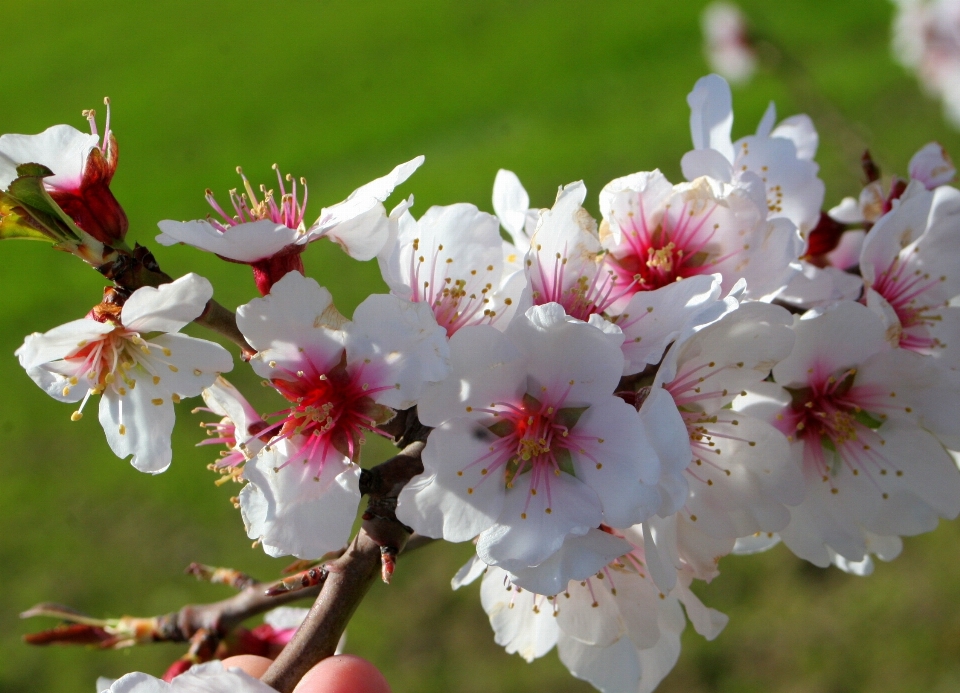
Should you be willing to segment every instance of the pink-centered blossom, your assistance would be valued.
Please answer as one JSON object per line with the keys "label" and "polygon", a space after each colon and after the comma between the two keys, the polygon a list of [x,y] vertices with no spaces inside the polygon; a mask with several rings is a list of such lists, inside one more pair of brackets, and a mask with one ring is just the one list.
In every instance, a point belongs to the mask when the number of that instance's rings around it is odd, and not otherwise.
{"label": "pink-centered blossom", "polygon": [[792,222],[784,217],[768,218],[767,211],[747,189],[712,178],[702,176],[691,183],[673,185],[658,171],[633,174],[613,181],[600,192],[600,206],[604,221],[600,229],[601,242],[608,252],[607,265],[616,275],[622,287],[630,286],[630,292],[652,291],[695,276],[721,274],[724,292],[729,292],[740,279],[746,279],[748,298],[769,300],[783,290],[795,270],[790,267],[802,251],[803,242]]}
{"label": "pink-centered blossom", "polygon": [[[663,500],[657,517],[647,520],[655,536],[647,551],[659,550],[663,563],[688,567],[700,579],[715,577],[719,558],[731,552],[737,538],[782,530],[791,519],[787,507],[803,500],[801,472],[789,460],[787,440],[781,432],[766,422],[730,408],[730,404],[748,387],[767,379],[773,366],[789,354],[794,342],[789,313],[782,308],[758,302],[744,303],[712,324],[680,337],[666,354],[642,408],[661,435],[652,440],[664,440],[667,431],[679,429],[689,441],[684,455],[659,454],[662,462],[661,491]],[[671,589],[672,583],[658,583],[662,589]]]}
{"label": "pink-centered blossom", "polygon": [[422,155],[396,167],[388,174],[360,187],[343,201],[321,211],[319,218],[308,228],[305,223],[308,191],[305,179],[300,179],[300,189],[292,175],[282,176],[275,164],[278,192],[261,185],[259,196],[238,166],[244,190],[230,190],[230,206],[224,209],[208,191],[205,198],[217,214],[204,220],[181,222],[167,220],[158,223],[162,233],[155,239],[164,246],[183,243],[214,253],[226,260],[251,265],[257,285],[263,295],[268,293],[272,285],[290,271],[303,272],[301,254],[310,242],[326,237],[336,242],[352,257],[359,260],[370,260],[379,253],[390,236],[390,227],[397,222],[388,216],[382,204],[395,188],[413,174],[423,161]]}
{"label": "pink-centered blossom", "polygon": [[241,492],[240,503],[249,536],[261,541],[268,554],[316,558],[346,543],[359,503],[359,457],[366,435],[393,416],[393,410],[414,406],[425,383],[443,378],[447,372],[447,345],[444,331],[437,326],[427,306],[409,303],[388,295],[372,295],[357,308],[352,322],[337,313],[328,291],[294,271],[275,284],[268,295],[238,308],[238,326],[257,352],[250,364],[290,405],[269,417],[277,419],[257,433],[259,440],[270,440],[253,461],[245,465],[243,475],[250,482]]}
{"label": "pink-centered blossom", "polygon": [[420,420],[434,428],[423,454],[424,473],[405,486],[399,498],[398,517],[424,535],[463,542],[479,535],[477,553],[485,563],[499,566],[515,574],[546,565],[568,536],[581,536],[603,524],[628,527],[653,514],[658,504],[659,460],[647,440],[643,422],[635,409],[613,394],[623,370],[619,329],[596,317],[588,324],[566,315],[558,303],[534,307],[512,320],[505,334],[487,326],[462,328],[450,340],[452,373],[447,379],[429,388],[418,405]]}
{"label": "pink-centered blossom", "polygon": [[221,376],[209,387],[201,392],[206,407],[194,409],[193,414],[202,411],[209,412],[222,417],[219,421],[200,424],[207,430],[208,438],[197,445],[224,445],[228,449],[220,452],[220,458],[212,466],[233,476],[247,460],[256,455],[264,444],[257,435],[269,426],[237,389]]}
{"label": "pink-centered blossom", "polygon": [[960,512],[960,474],[943,444],[956,445],[955,425],[960,409],[956,385],[928,358],[905,349],[890,347],[881,318],[859,303],[844,302],[823,311],[809,313],[795,321],[796,344],[791,354],[772,369],[775,383],[761,382],[747,388],[748,395],[735,401],[734,408],[765,419],[789,437],[792,461],[804,473],[804,501],[791,509],[791,522],[779,535],[795,554],[821,566],[828,565],[838,555],[850,562],[862,562],[875,538],[917,534],[934,529],[940,517],[953,518]]}
{"label": "pink-centered blossom", "polygon": [[170,438],[174,423],[174,404],[184,397],[195,396],[232,368],[231,354],[218,344],[177,333],[202,313],[213,292],[208,280],[191,273],[159,288],[144,287],[131,294],[119,312],[92,313],[96,316],[73,321],[46,332],[29,335],[16,354],[30,377],[51,396],[63,402],[81,402],[71,419],[78,421],[90,396],[100,395],[99,418],[112,451],[121,458],[133,455],[131,462],[138,470],[159,474],[169,466],[172,456]]}
{"label": "pink-centered blossom", "polygon": [[957,259],[960,252],[960,190],[943,185],[929,192],[920,182],[914,181],[891,211],[879,219],[867,235],[861,252],[860,266],[866,288],[865,303],[879,314],[887,323],[887,337],[891,344],[933,357],[950,368],[960,367],[960,308],[951,306],[950,301],[960,294],[960,263]]}
{"label": "pink-centered blossom", "polygon": [[82,112],[90,123],[91,134],[83,133],[69,125],[55,125],[36,135],[6,134],[0,136],[0,188],[5,189],[18,177],[16,169],[20,164],[33,163],[47,166],[54,174],[43,179],[44,186],[54,200],[81,229],[106,245],[123,240],[128,228],[127,216],[109,188],[118,163],[118,148],[116,139],[111,129],[109,100],[105,100],[107,112],[102,142],[98,133],[93,109]]}
{"label": "pink-centered blossom", "polygon": [[626,276],[606,255],[599,237],[597,223],[582,206],[586,193],[583,182],[576,182],[561,188],[553,208],[541,211],[525,260],[529,297],[534,305],[561,304],[568,315],[586,321],[596,314],[617,325],[623,333],[624,375],[630,375],[658,362],[668,344],[690,323],[704,324],[716,318],[723,310],[718,301],[722,276],[705,274],[692,276],[683,282],[674,282],[649,290],[637,290],[640,280]]}
{"label": "pink-centered blossom", "polygon": [[450,336],[465,326],[485,324],[505,327],[516,309],[524,287],[524,274],[506,265],[505,240],[500,237],[498,218],[478,210],[473,204],[460,203],[452,205],[431,207],[418,221],[407,211],[400,216],[395,235],[387,244],[378,259],[382,275],[392,294],[404,300],[427,306],[433,311],[436,321]]}

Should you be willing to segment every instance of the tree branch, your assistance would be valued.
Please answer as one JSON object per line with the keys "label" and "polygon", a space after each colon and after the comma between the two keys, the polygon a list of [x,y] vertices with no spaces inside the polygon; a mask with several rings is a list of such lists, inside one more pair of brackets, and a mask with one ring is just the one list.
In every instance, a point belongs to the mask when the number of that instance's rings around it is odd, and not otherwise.
{"label": "tree branch", "polygon": [[338,642],[350,619],[379,573],[386,583],[390,581],[396,556],[402,551],[412,531],[395,518],[397,498],[402,488],[410,479],[424,470],[420,458],[425,443],[419,440],[409,444],[395,457],[365,472],[361,478],[361,490],[370,496],[362,527],[342,556],[324,565],[327,575],[322,589],[306,618],[294,636],[261,679],[282,693],[290,693],[303,676],[319,661],[334,654]]}
{"label": "tree branch", "polygon": [[186,605],[177,611],[154,617],[123,617],[114,621],[95,619],[62,605],[49,603],[39,604],[21,614],[21,618],[44,616],[64,619],[70,624],[28,635],[24,638],[29,644],[78,643],[97,644],[105,648],[153,642],[188,642],[201,630],[222,638],[247,619],[275,608],[304,598],[316,596],[321,591],[322,583],[298,591],[281,593],[275,596],[268,596],[266,592],[281,581],[271,583],[252,583],[230,598],[208,604]]}
{"label": "tree branch", "polygon": [[[131,292],[146,286],[158,287],[162,284],[172,282],[172,278],[161,270],[152,253],[145,247],[137,244],[132,251],[117,250],[113,259],[109,262],[96,268],[99,272],[118,286]],[[211,299],[201,315],[194,321],[224,337],[240,347],[245,359],[249,359],[256,351],[247,342],[237,326],[235,314],[218,303]]]}

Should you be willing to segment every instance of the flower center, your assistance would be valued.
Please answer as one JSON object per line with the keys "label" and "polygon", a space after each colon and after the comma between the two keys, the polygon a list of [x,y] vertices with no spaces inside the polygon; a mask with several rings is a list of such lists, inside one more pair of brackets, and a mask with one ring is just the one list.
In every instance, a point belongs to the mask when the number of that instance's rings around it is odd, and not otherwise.
{"label": "flower center", "polygon": [[907,264],[898,256],[886,271],[877,278],[873,287],[891,305],[897,316],[900,323],[900,332],[898,338],[900,347],[928,354],[932,351],[944,347],[940,340],[930,334],[930,329],[943,319],[938,310],[944,304],[929,293],[947,279],[945,275],[935,279],[918,269],[911,274],[907,270]]}
{"label": "flower center", "polygon": [[[439,325],[445,328],[449,337],[465,325],[493,324],[499,316],[492,306],[493,283],[485,280],[495,269],[491,264],[485,268],[457,266],[453,256],[443,257],[444,245],[438,244],[431,257],[427,251],[420,255],[420,238],[413,241],[410,272],[412,293],[410,301],[427,303],[431,306]],[[511,306],[512,300],[508,297],[503,303]]]}
{"label": "flower center", "polygon": [[[824,377],[815,366],[811,371],[810,385],[802,388],[786,388],[792,398],[790,408],[778,415],[774,425],[792,442],[796,439],[804,441],[804,463],[813,467],[821,476],[823,482],[830,484],[832,494],[836,494],[840,491],[834,482],[845,468],[854,477],[864,474],[876,483],[877,479],[892,474],[901,478],[904,472],[882,452],[886,442],[878,430],[888,416],[882,410],[895,408],[896,392],[890,392],[887,396],[855,383],[857,368],[852,368]],[[884,491],[881,496],[885,499],[889,496]],[[911,407],[905,407],[906,412],[912,412]]]}
{"label": "flower center", "polygon": [[351,372],[343,361],[327,373],[299,371],[289,374],[290,379],[274,378],[271,384],[294,405],[275,414],[280,420],[258,433],[258,437],[273,435],[270,446],[286,438],[294,444],[296,451],[277,470],[296,460],[309,465],[315,478],[319,478],[328,457],[333,451],[356,461],[367,431],[380,432],[378,426],[391,416],[393,412],[375,402],[372,395],[389,387],[372,387],[364,379],[362,367]]}
{"label": "flower center", "polygon": [[[568,262],[567,255],[557,252],[552,269],[548,264],[543,263],[538,251],[536,258],[538,272],[530,273],[533,300],[535,305],[544,305],[548,303],[555,302],[563,306],[567,314],[580,320],[587,321],[591,315],[604,313],[607,309],[621,298],[630,294],[635,280],[624,281],[615,271],[599,261],[593,266],[587,265],[593,271],[588,275],[580,275],[568,286],[567,272]],[[527,260],[528,266],[532,264],[533,260]],[[537,251],[542,248],[538,244]]]}
{"label": "flower center", "polygon": [[[237,189],[232,189],[229,193],[231,203],[234,209],[234,215],[227,214],[216,201],[212,192],[208,189],[205,194],[205,199],[220,216],[219,220],[208,217],[208,221],[222,233],[229,228],[240,224],[263,220],[269,220],[292,229],[304,231],[304,215],[308,197],[308,189],[304,178],[299,179],[302,189],[302,199],[297,187],[297,180],[289,174],[282,176],[276,163],[272,167],[276,173],[280,195],[280,203],[276,202],[274,190],[260,186],[262,200],[258,198],[248,180],[239,166],[236,170],[243,180],[244,191],[238,194]],[[291,187],[289,193],[283,181],[290,183]]]}
{"label": "flower center", "polygon": [[[544,387],[540,394],[544,402],[526,393],[519,403],[501,402],[492,404],[490,408],[475,409],[468,406],[467,412],[479,411],[490,414],[495,420],[479,430],[478,435],[486,436],[491,433],[494,437],[487,452],[457,472],[459,477],[479,466],[480,484],[491,478],[501,479],[507,490],[512,489],[519,480],[526,480],[529,494],[521,519],[526,519],[530,498],[541,493],[546,493],[545,513],[552,513],[551,478],[566,473],[576,477],[573,456],[585,458],[601,469],[603,465],[590,451],[591,445],[604,440],[576,433],[574,429],[579,419],[588,407],[561,407],[570,389],[559,397],[551,398]],[[474,488],[467,488],[468,494],[473,494]]]}
{"label": "flower center", "polygon": [[676,214],[668,207],[659,225],[654,228],[648,228],[638,216],[632,216],[620,223],[624,236],[625,246],[617,256],[608,256],[610,266],[632,293],[657,289],[689,276],[713,273],[718,265],[744,250],[739,248],[727,254],[719,255],[709,247],[721,225],[713,221],[716,204],[698,205],[684,204]]}

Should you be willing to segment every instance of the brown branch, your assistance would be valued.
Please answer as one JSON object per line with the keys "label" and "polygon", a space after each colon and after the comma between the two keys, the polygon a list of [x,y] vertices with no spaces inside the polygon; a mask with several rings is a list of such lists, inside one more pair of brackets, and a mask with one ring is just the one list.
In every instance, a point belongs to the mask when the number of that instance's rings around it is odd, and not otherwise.
{"label": "brown branch", "polygon": [[341,557],[324,565],[327,576],[319,596],[292,640],[284,649],[262,678],[263,682],[283,693],[290,693],[308,670],[321,660],[334,654],[338,642],[349,621],[379,573],[387,583],[392,572],[395,558],[403,549],[411,533],[410,529],[397,520],[395,514],[396,502],[401,489],[410,479],[424,470],[420,458],[424,445],[420,439],[408,444],[399,455],[363,473],[361,480],[361,490],[370,497],[360,530]]}
{"label": "brown branch", "polygon": [[[152,253],[145,247],[137,244],[132,251],[122,250],[115,250],[110,261],[98,267],[98,271],[118,286],[131,292],[146,286],[156,287],[174,280],[161,270]],[[247,342],[237,326],[235,314],[212,299],[207,304],[203,313],[193,321],[213,331],[239,346],[245,359],[248,359],[256,352]]]}
{"label": "brown branch", "polygon": [[230,598],[207,604],[186,605],[177,611],[159,616],[145,618],[125,617],[112,622],[92,618],[63,605],[46,603],[35,606],[21,614],[22,618],[41,616],[61,618],[69,622],[68,626],[58,626],[53,629],[25,636],[27,643],[44,644],[80,642],[93,642],[95,636],[102,647],[108,648],[124,644],[156,642],[189,642],[200,630],[222,638],[247,619],[275,608],[304,598],[315,597],[320,591],[322,583],[306,589],[269,596],[265,593],[280,581],[269,583],[252,583]]}

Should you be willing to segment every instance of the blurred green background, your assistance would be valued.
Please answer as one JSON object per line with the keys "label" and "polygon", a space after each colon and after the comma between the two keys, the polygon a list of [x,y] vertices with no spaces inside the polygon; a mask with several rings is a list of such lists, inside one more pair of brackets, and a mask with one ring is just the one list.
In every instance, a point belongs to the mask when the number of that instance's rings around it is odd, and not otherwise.
{"label": "blurred green background", "polygon": [[[594,196],[613,177],[658,167],[676,182],[689,141],[685,95],[706,71],[699,29],[700,2],[595,0],[587,2],[425,0],[415,3],[342,1],[234,2],[3,2],[2,132],[34,133],[59,122],[85,127],[79,112],[111,96],[122,160],[112,187],[131,218],[130,238],[152,246],[158,219],[193,219],[205,215],[204,187],[225,198],[240,164],[254,182],[271,182],[271,163],[310,181],[311,218],[361,184],[420,153],[428,162],[399,193],[415,192],[417,216],[431,205],[470,201],[489,211],[492,179],[500,166],[516,170],[537,206],[550,206],[556,186],[583,178]],[[216,452],[191,447],[202,436],[188,403],[180,407],[173,467],[157,478],[143,475],[110,453],[94,415],[71,424],[70,408],[42,395],[11,355],[25,335],[79,317],[99,299],[103,279],[79,262],[39,244],[9,242],[0,248],[0,378],[5,384],[0,414],[0,692],[91,693],[96,676],[143,670],[158,675],[183,649],[169,644],[119,652],[26,647],[19,637],[52,622],[19,622],[16,614],[38,601],[57,600],[96,615],[152,615],[227,596],[228,590],[198,583],[181,572],[190,561],[229,565],[268,579],[287,563],[252,549],[230,500],[238,486],[215,487],[206,466]],[[960,527],[955,521],[926,536],[907,540],[904,554],[866,580],[809,567],[779,548],[763,556],[724,559],[720,579],[698,591],[709,604],[730,614],[732,622],[713,644],[687,629],[681,661],[659,690],[693,692],[957,691],[960,687],[960,581],[955,570]],[[828,206],[859,190],[858,147],[866,142],[886,173],[904,172],[911,153],[933,138],[960,155],[960,137],[889,54],[890,4],[882,0],[748,2],[742,5],[758,30],[782,48],[780,67],[735,90],[735,137],[751,132],[770,98],[777,101],[782,116],[805,110],[818,121]],[[530,666],[495,646],[474,586],[453,594],[448,581],[471,547],[435,544],[402,559],[393,586],[376,585],[350,627],[348,649],[380,665],[397,692],[544,692],[593,690],[568,675],[553,653]],[[347,315],[369,292],[384,290],[375,265],[352,262],[330,243],[319,243],[305,254],[308,272],[329,287]],[[156,252],[163,269],[175,276],[193,269],[212,279],[219,300],[233,309],[256,293],[248,270],[180,246]],[[278,406],[243,368],[235,381],[264,409]]]}

